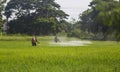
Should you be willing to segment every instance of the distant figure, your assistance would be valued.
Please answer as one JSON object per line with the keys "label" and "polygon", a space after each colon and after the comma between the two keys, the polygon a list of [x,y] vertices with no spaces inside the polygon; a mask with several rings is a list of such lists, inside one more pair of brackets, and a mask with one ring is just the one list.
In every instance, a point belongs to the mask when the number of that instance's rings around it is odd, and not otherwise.
{"label": "distant figure", "polygon": [[36,46],[37,44],[37,37],[35,36],[33,36],[31,40],[32,46]]}
{"label": "distant figure", "polygon": [[59,40],[57,36],[55,36],[54,40],[56,43],[60,41]]}

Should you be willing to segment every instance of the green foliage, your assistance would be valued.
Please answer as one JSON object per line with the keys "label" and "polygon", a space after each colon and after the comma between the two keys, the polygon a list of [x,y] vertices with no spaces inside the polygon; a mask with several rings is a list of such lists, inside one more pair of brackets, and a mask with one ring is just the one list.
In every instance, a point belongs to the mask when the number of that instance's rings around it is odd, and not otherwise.
{"label": "green foliage", "polygon": [[0,33],[2,29],[2,27],[3,21],[1,17],[0,19]]}
{"label": "green foliage", "polygon": [[[89,7],[90,5],[91,9],[89,9],[84,12],[83,13],[80,18],[81,18],[82,26],[80,27],[84,28],[81,30],[85,31],[88,30],[86,31],[91,32],[95,34],[95,37],[97,33],[101,33],[102,31],[103,35],[103,40],[106,40],[108,34],[120,33],[120,23],[119,25],[120,21],[120,8],[119,1],[111,0],[94,0],[90,3]],[[120,39],[118,37],[120,36],[116,36],[116,39]],[[114,34],[117,35],[119,34]]]}
{"label": "green foliage", "polygon": [[81,33],[79,29],[74,29],[76,30],[71,30],[73,31],[69,32],[67,36],[70,37],[75,37],[80,38],[80,35]]}
{"label": "green foliage", "polygon": [[3,23],[2,16],[1,12],[2,12],[4,8],[4,4],[6,3],[6,0],[0,0],[0,33],[2,30]]}
{"label": "green foliage", "polygon": [[8,19],[13,15],[11,14],[15,13],[16,19],[11,21],[8,23],[9,27],[9,30],[8,28],[7,33],[13,33],[13,34],[18,33],[22,33],[26,34],[25,33],[30,35],[35,34],[40,35],[38,34],[45,35],[54,34],[59,32],[60,21],[66,19],[68,15],[64,12],[61,10],[60,9],[59,3],[58,5],[54,0],[11,0],[7,5],[5,9],[5,15]]}
{"label": "green foliage", "polygon": [[6,0],[0,0],[0,17],[1,15],[1,11],[2,13],[4,6],[4,2],[5,4]]}
{"label": "green foliage", "polygon": [[[51,42],[53,39],[53,37],[38,37],[38,39],[40,43],[41,44],[36,47],[32,47],[30,42],[30,38],[32,37],[21,36],[23,37],[12,37],[4,36],[4,37],[0,37],[0,39],[2,39],[4,38],[4,40],[0,40],[0,72],[54,72],[52,71],[59,72],[81,72],[120,72],[119,65],[120,67],[120,44],[116,42],[112,41],[92,41],[93,44],[86,46],[52,46],[48,43]],[[9,40],[9,41],[6,40],[10,39]],[[69,37],[68,40],[70,39]],[[14,38],[14,40],[12,39]],[[27,39],[29,40],[26,40]]]}

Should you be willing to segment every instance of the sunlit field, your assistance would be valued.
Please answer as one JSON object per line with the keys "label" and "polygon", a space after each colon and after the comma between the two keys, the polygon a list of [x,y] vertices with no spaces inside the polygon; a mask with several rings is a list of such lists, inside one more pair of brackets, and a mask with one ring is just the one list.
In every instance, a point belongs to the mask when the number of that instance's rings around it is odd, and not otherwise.
{"label": "sunlit field", "polygon": [[[31,37],[25,36],[7,36],[5,37],[0,37],[0,72],[120,72],[120,43],[113,41],[91,41],[91,44],[89,44],[82,46],[74,46],[68,45],[66,46],[62,46],[58,44],[51,44],[54,43],[54,37],[47,36],[39,37],[38,36],[39,44],[35,47],[34,48],[31,44]],[[61,42],[66,42],[70,41],[77,40],[79,39],[71,38],[66,38],[62,37],[60,38]]]}

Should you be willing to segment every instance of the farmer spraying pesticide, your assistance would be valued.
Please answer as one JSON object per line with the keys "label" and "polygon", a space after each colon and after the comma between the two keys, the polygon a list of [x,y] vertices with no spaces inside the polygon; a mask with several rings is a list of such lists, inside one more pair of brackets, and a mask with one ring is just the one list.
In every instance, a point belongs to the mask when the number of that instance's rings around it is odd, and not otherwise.
{"label": "farmer spraying pesticide", "polygon": [[54,41],[57,42],[55,43],[60,42],[57,36],[55,36]]}

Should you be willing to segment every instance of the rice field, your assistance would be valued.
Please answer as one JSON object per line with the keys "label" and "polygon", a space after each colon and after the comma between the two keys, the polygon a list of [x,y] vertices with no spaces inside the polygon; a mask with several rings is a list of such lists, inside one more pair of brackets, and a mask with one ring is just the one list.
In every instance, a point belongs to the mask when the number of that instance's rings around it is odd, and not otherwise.
{"label": "rice field", "polygon": [[[54,43],[53,38],[55,37],[49,36],[38,37],[39,43],[36,47],[33,47],[31,44],[31,37],[29,36],[3,36],[5,37],[0,37],[0,72],[120,72],[120,43],[113,41],[89,41],[92,43],[81,46],[77,45],[73,45],[62,46],[58,44]],[[67,43],[72,41],[76,41],[76,40],[81,42],[83,41],[75,38],[72,38],[60,37],[60,39],[62,43],[65,42]],[[70,43],[73,44],[73,43],[74,42]]]}

